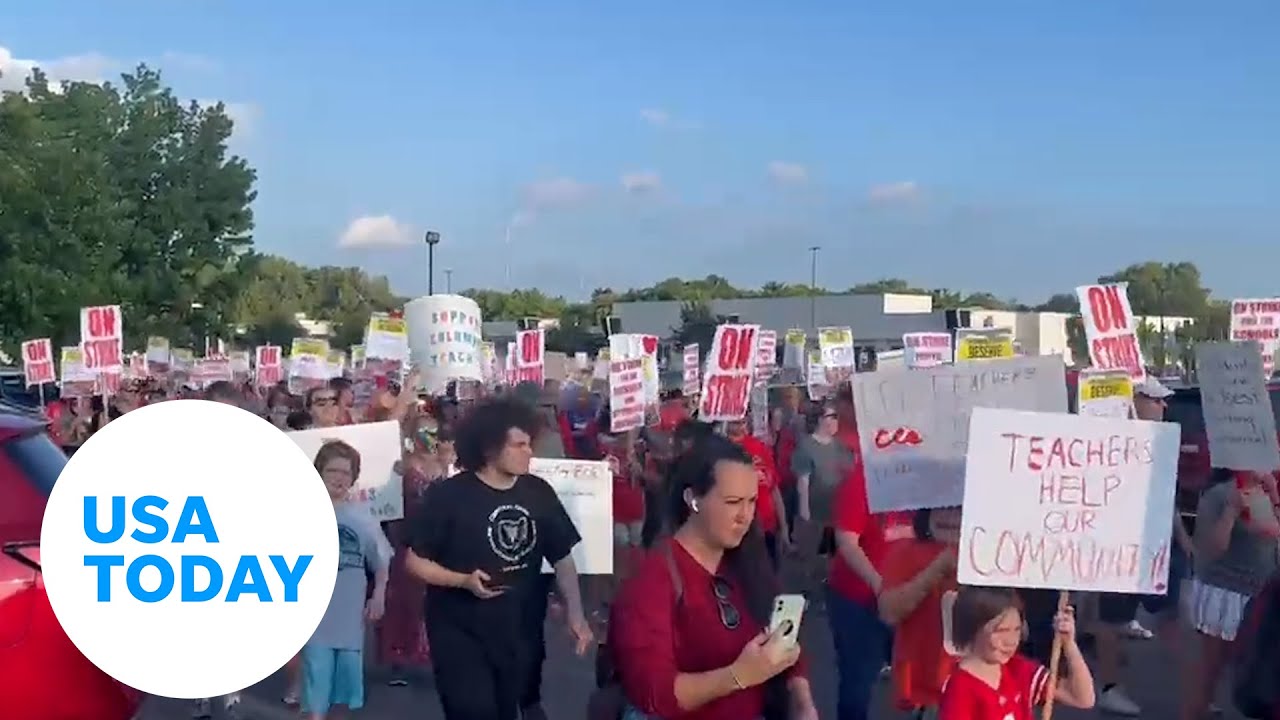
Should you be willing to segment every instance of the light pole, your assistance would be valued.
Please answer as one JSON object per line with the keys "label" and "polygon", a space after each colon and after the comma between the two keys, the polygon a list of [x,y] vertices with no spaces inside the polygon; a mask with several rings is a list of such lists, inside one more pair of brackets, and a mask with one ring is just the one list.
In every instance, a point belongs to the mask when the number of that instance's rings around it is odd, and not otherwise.
{"label": "light pole", "polygon": [[817,294],[816,281],[817,256],[821,246],[812,246],[807,249],[811,255],[810,310],[810,325],[816,334],[817,329],[816,316],[816,298]]}
{"label": "light pole", "polygon": [[441,239],[439,232],[435,231],[426,231],[424,240],[428,248],[428,295],[434,294],[434,249]]}
{"label": "light pole", "polygon": [[444,270],[446,277],[446,292],[452,295],[452,279],[453,269],[446,269]]}

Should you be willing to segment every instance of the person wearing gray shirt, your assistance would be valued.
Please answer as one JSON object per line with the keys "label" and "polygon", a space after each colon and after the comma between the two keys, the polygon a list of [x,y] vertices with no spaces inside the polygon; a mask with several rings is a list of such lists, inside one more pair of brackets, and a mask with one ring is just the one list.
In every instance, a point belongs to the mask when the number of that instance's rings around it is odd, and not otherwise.
{"label": "person wearing gray shirt", "polygon": [[838,426],[837,414],[834,408],[819,405],[808,415],[806,427],[809,433],[799,438],[791,462],[791,470],[796,478],[799,498],[798,513],[801,520],[811,522],[819,528],[830,526],[835,492],[854,463],[854,456],[835,436]]}
{"label": "person wearing gray shirt", "polygon": [[[1276,512],[1276,480],[1270,473],[1239,472],[1218,468],[1213,471],[1210,487],[1203,492],[1198,503],[1195,536],[1195,576],[1191,583],[1187,607],[1190,623],[1200,639],[1201,648],[1191,654],[1198,659],[1196,673],[1188,675],[1181,714],[1182,718],[1203,717],[1215,692],[1222,672],[1228,661],[1249,600],[1277,571],[1278,538],[1260,529],[1264,519],[1251,518],[1252,512]],[[1245,497],[1256,492],[1268,496],[1270,508],[1254,508]]]}

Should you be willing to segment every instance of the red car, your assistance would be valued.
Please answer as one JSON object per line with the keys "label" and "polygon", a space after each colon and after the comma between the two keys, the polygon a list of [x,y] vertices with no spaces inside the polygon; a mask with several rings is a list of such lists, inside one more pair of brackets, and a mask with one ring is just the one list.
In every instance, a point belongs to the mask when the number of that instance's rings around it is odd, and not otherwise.
{"label": "red car", "polygon": [[44,418],[7,411],[0,406],[0,520],[0,632],[0,718],[18,720],[128,720],[137,714],[143,695],[115,681],[86,659],[64,633],[48,602],[40,570],[39,541],[46,499],[66,462],[66,454],[47,436]]}

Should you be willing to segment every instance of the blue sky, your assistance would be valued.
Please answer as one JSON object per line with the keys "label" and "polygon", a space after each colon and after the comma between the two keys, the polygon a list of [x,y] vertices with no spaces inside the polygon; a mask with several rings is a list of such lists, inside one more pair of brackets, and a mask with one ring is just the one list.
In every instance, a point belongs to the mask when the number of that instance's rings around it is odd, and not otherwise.
{"label": "blue sky", "polygon": [[36,60],[68,78],[111,78],[142,60],[157,66],[184,97],[225,100],[242,123],[233,144],[259,169],[258,248],[312,264],[353,264],[389,277],[401,293],[426,291],[425,228],[443,233],[437,257],[438,290],[449,267],[455,288],[515,284],[581,297],[597,286],[631,287],[674,275],[721,274],[742,285],[809,279],[808,245],[820,245],[819,283],[839,287],[895,275],[923,285],[992,291],[1034,302],[1137,260],[1195,261],[1218,296],[1280,295],[1280,2],[1256,0],[1211,4],[1181,0],[1061,2],[923,0],[871,2],[427,2],[302,3],[295,0],[42,0],[0,3],[0,67],[23,68]]}

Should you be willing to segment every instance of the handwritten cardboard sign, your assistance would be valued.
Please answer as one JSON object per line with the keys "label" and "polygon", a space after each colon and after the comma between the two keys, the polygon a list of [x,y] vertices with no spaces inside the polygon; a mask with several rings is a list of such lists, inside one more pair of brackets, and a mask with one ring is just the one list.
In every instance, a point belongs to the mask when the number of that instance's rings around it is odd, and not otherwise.
{"label": "handwritten cardboard sign", "polygon": [[51,341],[48,337],[23,342],[21,346],[25,379],[27,387],[55,382],[56,378]]}
{"label": "handwritten cardboard sign", "polygon": [[[609,575],[613,573],[613,559],[614,543],[612,501],[613,477],[608,462],[534,458],[530,466],[530,473],[546,480],[554,489],[583,540],[573,548],[572,554],[578,573],[586,575]],[[543,573],[551,573],[551,569],[544,561]]]}
{"label": "handwritten cardboard sign", "polygon": [[1065,413],[1068,407],[1064,365],[1061,356],[1033,356],[968,363],[909,371],[889,370],[853,375],[852,388],[866,475],[870,509],[877,513],[901,510],[961,505],[970,415],[976,406]]}
{"label": "handwritten cardboard sign", "polygon": [[393,472],[395,463],[401,458],[400,424],[394,420],[291,432],[287,433],[312,461],[326,441],[340,440],[354,447],[361,456],[360,473],[352,489],[353,498],[358,502],[366,503],[374,517],[380,522],[404,518],[403,488],[402,477]]}
{"label": "handwritten cardboard sign", "polygon": [[700,405],[699,418],[705,422],[732,421],[744,419],[747,413],[751,388],[754,383],[755,368],[757,357],[756,338],[759,331],[759,325],[725,324],[717,327],[708,358]]}
{"label": "handwritten cardboard sign", "polygon": [[1089,348],[1089,353],[1092,366],[1099,369],[1125,369],[1136,383],[1145,379],[1145,367],[1138,339],[1136,322],[1127,293],[1127,282],[1114,284],[1079,286],[1076,291],[1081,307],[1081,313]]}
{"label": "handwritten cardboard sign", "polygon": [[958,577],[961,584],[1010,587],[1148,594],[1165,594],[1167,587],[1180,431],[1177,424],[983,408],[972,412],[964,494]]}
{"label": "handwritten cardboard sign", "polygon": [[1262,357],[1259,345],[1255,342],[1235,343],[1199,343],[1195,349],[1205,424],[1211,462],[1214,467],[1269,472],[1280,468],[1280,455],[1273,406],[1262,375]]}
{"label": "handwritten cardboard sign", "polygon": [[99,372],[111,370],[116,371],[120,370],[123,363],[122,358],[123,326],[120,305],[86,307],[81,309],[81,346],[85,368]]}

